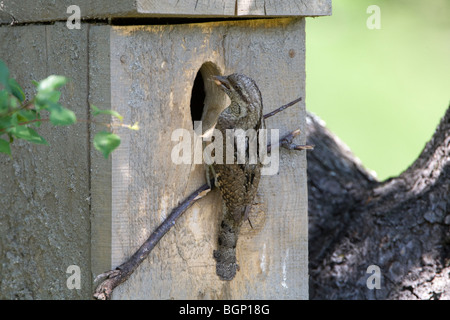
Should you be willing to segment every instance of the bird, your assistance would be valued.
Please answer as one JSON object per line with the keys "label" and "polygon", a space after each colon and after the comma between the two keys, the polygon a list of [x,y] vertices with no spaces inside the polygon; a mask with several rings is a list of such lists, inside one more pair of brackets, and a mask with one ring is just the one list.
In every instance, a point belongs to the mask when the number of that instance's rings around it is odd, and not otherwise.
{"label": "bird", "polygon": [[[236,247],[241,225],[247,219],[257,191],[261,175],[262,162],[259,156],[251,153],[259,151],[259,130],[265,128],[263,113],[262,95],[254,80],[243,74],[234,73],[227,76],[214,76],[213,80],[217,86],[227,94],[231,102],[219,115],[215,128],[225,137],[230,132],[234,134],[233,143],[227,145],[226,139],[222,138],[223,154],[223,161],[215,161],[210,167],[214,179],[214,183],[220,191],[223,206],[222,211],[223,216],[219,227],[218,248],[213,252],[213,256],[216,261],[216,273],[221,280],[232,280],[239,269],[236,257]],[[239,140],[236,133],[239,128],[247,133],[244,140]],[[232,161],[226,161],[227,148],[232,147]],[[239,154],[240,147],[245,148],[245,153]],[[256,148],[251,148],[253,143],[257,143]]]}

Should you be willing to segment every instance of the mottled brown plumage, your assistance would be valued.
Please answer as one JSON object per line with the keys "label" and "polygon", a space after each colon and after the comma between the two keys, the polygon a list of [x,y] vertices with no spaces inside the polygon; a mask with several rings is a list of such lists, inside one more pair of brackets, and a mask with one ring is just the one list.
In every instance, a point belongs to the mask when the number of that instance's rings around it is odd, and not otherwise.
{"label": "mottled brown plumage", "polygon": [[[258,130],[264,128],[263,109],[261,94],[255,82],[247,76],[239,74],[232,74],[225,77],[215,77],[214,80],[230,98],[231,103],[219,116],[216,127],[223,135],[223,164],[213,163],[212,170],[217,186],[220,190],[223,201],[223,219],[220,226],[218,248],[214,253],[214,257],[217,261],[216,272],[222,280],[232,280],[238,268],[236,260],[236,245],[241,224],[248,218],[248,214],[256,194],[261,174],[261,164],[258,154]],[[236,133],[236,129],[241,129],[249,133],[245,143],[245,161],[238,161],[237,140],[233,138],[233,148],[234,152],[233,163],[226,163],[226,138],[227,130],[231,130]],[[249,146],[256,142],[256,148],[253,159],[250,154]]]}

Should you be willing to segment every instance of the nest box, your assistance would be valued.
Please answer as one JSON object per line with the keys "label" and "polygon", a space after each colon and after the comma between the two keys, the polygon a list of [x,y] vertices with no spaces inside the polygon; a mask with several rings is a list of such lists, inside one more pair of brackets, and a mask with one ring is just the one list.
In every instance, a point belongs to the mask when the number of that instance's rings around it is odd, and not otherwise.
{"label": "nest box", "polygon": [[[174,163],[170,155],[177,142],[171,138],[175,129],[185,129],[194,135],[194,122],[203,120],[204,126],[209,127],[210,116],[217,106],[228,102],[211,81],[212,75],[246,74],[255,80],[262,94],[265,114],[299,97],[304,97],[302,102],[266,120],[267,129],[279,129],[280,136],[296,129],[303,131],[295,142],[305,144],[305,16],[331,15],[331,0],[250,1],[246,0],[179,0],[161,1],[139,0],[115,1],[25,1],[2,1],[3,10],[0,14],[0,58],[9,66],[12,75],[32,94],[31,80],[40,80],[51,74],[60,74],[73,79],[63,90],[62,104],[74,111],[79,119],[92,119],[90,105],[118,111],[127,123],[139,123],[140,130],[116,129],[122,143],[107,161],[91,144],[96,131],[105,130],[100,124],[87,122],[55,129],[43,124],[42,131],[52,146],[48,147],[18,143],[12,159],[0,158],[1,181],[3,218],[14,229],[4,232],[16,236],[21,245],[8,244],[3,247],[21,260],[24,255],[38,270],[30,276],[24,266],[10,266],[11,261],[4,255],[2,273],[21,282],[26,289],[23,297],[56,298],[91,298],[93,277],[124,262],[181,201],[205,182],[204,165],[195,163]],[[214,190],[193,205],[177,222],[129,279],[114,290],[114,299],[308,299],[308,241],[306,151],[290,151],[280,148],[278,171],[262,177],[257,198],[251,213],[253,227],[243,224],[237,247],[237,257],[240,269],[233,281],[220,281],[216,274],[213,252],[216,248],[221,206],[219,191]],[[76,264],[81,270],[81,289],[68,290],[66,268]],[[6,285],[5,297],[18,290],[13,281]]]}

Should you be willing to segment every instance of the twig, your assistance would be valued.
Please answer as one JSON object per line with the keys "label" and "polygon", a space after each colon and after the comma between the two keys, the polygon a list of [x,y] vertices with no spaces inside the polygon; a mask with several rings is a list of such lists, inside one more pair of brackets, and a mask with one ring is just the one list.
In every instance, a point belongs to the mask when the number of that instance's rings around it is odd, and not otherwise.
{"label": "twig", "polygon": [[[176,221],[193,203],[206,195],[211,190],[208,184],[204,184],[181,203],[178,207],[174,208],[172,212],[150,236],[138,250],[125,262],[113,270],[108,271],[97,276],[94,281],[96,282],[103,279],[101,283],[97,287],[94,292],[94,298],[101,300],[105,300],[110,299],[113,291],[116,287],[128,279],[134,271],[146,258],[162,237],[169,231]],[[280,139],[279,144],[283,147],[292,150],[298,150],[313,149],[313,146],[307,145],[296,145],[291,142],[300,133],[299,129],[288,134]],[[299,98],[275,110],[268,114],[264,115],[265,119],[272,116],[302,100]],[[214,179],[211,179],[211,187],[214,183]],[[272,149],[268,144],[268,152]]]}
{"label": "twig", "polygon": [[113,270],[101,274],[96,277],[95,282],[103,278],[105,278],[96,289],[94,293],[94,298],[101,300],[110,299],[113,290],[120,284],[127,280],[134,271],[146,258],[162,237],[169,231],[176,221],[193,203],[207,194],[210,190],[209,184],[204,184],[182,202],[179,206],[175,208],[162,224],[157,228],[137,251],[124,263]]}
{"label": "twig", "polygon": [[[294,138],[300,134],[300,129],[298,129],[293,131],[282,137],[276,145],[277,146],[281,145],[283,147],[289,150],[312,150],[314,149],[314,145],[299,145],[295,144],[292,142]],[[270,152],[273,146],[269,144],[267,147],[267,152]]]}
{"label": "twig", "polygon": [[266,119],[280,112],[297,103],[302,100],[302,97],[300,97],[288,103],[269,113],[264,115],[264,119]]}

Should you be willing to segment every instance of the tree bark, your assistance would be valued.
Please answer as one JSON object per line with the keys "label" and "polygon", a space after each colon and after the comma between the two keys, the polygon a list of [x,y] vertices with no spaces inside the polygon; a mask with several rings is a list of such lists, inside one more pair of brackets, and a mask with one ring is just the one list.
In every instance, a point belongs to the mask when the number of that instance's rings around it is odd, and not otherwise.
{"label": "tree bark", "polygon": [[[419,157],[411,166],[397,177],[380,182],[361,166],[359,161],[343,143],[329,131],[316,116],[309,114],[307,118],[308,142],[315,145],[315,150],[308,153],[309,247],[310,299],[450,299],[450,156],[450,106],[430,141],[426,145]],[[367,282],[372,273],[366,271],[371,264],[380,267],[381,289],[368,289]]]}

